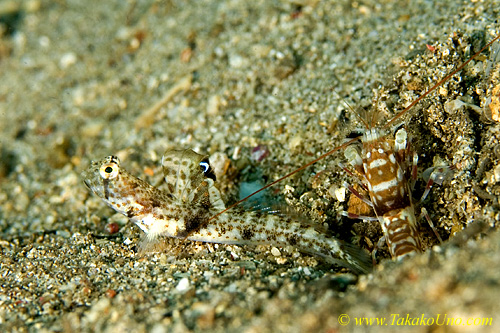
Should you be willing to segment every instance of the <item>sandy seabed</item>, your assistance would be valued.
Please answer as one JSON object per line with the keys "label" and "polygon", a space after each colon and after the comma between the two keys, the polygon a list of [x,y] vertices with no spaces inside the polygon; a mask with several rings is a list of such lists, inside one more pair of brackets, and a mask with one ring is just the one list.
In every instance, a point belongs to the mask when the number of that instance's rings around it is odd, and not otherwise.
{"label": "sandy seabed", "polygon": [[[166,241],[165,252],[141,257],[136,254],[141,232],[87,191],[79,174],[95,159],[117,154],[130,172],[154,184],[161,184],[160,159],[165,148],[187,148],[231,162],[218,182],[225,200],[235,202],[241,182],[264,184],[284,175],[337,146],[361,128],[346,102],[359,112],[369,109],[377,96],[387,120],[499,33],[500,2],[496,1],[237,1],[62,1],[28,0],[0,2],[0,249],[0,327],[2,331],[153,331],[322,332],[379,330],[434,331],[438,332],[493,331],[499,328],[500,267],[500,236],[496,230],[500,176],[499,123],[491,120],[490,103],[493,89],[499,85],[498,62],[490,60],[498,43],[411,110],[402,121],[419,156],[419,171],[442,163],[459,166],[452,177],[434,189],[424,205],[445,242],[439,245],[425,222],[420,227],[428,251],[395,263],[381,250],[373,272],[359,277],[288,248],[223,246]],[[345,159],[340,151],[275,186],[274,195],[286,197],[286,201],[342,239],[370,250],[382,235],[377,225],[339,218],[340,212],[348,207],[335,196],[345,182],[354,182],[337,164]],[[415,196],[421,195],[423,182],[419,181]]]}

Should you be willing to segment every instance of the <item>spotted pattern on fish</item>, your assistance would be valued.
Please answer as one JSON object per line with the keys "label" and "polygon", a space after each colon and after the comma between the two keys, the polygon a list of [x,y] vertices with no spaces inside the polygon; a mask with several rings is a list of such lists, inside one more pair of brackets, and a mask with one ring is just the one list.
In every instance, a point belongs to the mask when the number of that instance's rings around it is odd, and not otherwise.
{"label": "spotted pattern on fish", "polygon": [[265,244],[277,246],[293,246],[306,253],[322,257],[327,262],[347,267],[358,273],[366,273],[371,267],[369,257],[364,251],[353,245],[328,236],[313,227],[307,226],[303,219],[291,214],[267,214],[258,211],[246,210],[238,206],[217,216],[225,207],[218,190],[214,185],[215,175],[206,157],[191,150],[169,150],[163,155],[162,163],[166,186],[165,192],[135,177],[122,168],[118,157],[110,156],[95,162],[82,174],[86,186],[116,211],[126,216],[143,230],[150,241],[166,236],[197,241],[227,244]]}

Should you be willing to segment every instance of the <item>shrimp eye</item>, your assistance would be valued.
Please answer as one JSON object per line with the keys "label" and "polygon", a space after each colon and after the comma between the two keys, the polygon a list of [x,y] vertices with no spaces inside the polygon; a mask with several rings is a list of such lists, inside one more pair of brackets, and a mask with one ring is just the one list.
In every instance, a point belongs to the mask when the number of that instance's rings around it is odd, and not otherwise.
{"label": "shrimp eye", "polygon": [[102,178],[107,180],[116,178],[119,172],[119,168],[117,164],[113,162],[109,163],[107,163],[101,166],[99,170],[99,172]]}
{"label": "shrimp eye", "polygon": [[201,170],[204,174],[204,176],[213,180],[216,181],[216,176],[209,162],[208,158],[204,158],[199,164]]}

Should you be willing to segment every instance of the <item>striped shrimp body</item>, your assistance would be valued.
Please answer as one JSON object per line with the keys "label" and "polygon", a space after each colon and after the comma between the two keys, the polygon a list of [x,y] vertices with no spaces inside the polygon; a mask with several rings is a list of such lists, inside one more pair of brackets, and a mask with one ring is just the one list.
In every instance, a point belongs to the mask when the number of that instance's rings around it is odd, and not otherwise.
{"label": "striped shrimp body", "polygon": [[[409,253],[422,251],[421,241],[417,229],[417,220],[411,196],[414,180],[413,176],[417,160],[417,154],[411,151],[407,139],[407,132],[402,128],[395,134],[395,140],[389,140],[382,135],[382,131],[372,128],[361,138],[362,146],[361,150],[352,145],[345,149],[345,156],[348,161],[355,169],[362,179],[363,188],[369,193],[369,199],[361,195],[353,187],[348,186],[352,193],[359,197],[373,209],[381,226],[390,253],[393,258],[401,258]],[[368,217],[362,217],[347,213],[343,214],[349,217],[372,220]]]}
{"label": "striped shrimp body", "polygon": [[[393,140],[386,133],[388,127],[405,114],[416,104],[454,75],[493,43],[500,38],[499,34],[476,54],[438,82],[408,106],[380,128],[374,127],[360,117],[360,119],[365,126],[366,132],[360,139],[361,145],[350,144],[346,147],[344,154],[349,164],[355,169],[360,186],[368,195],[364,195],[358,192],[353,186],[347,185],[350,192],[372,208],[377,217],[361,216],[347,212],[342,213],[346,217],[371,221],[375,220],[380,223],[389,252],[394,259],[400,259],[409,254],[423,251],[422,242],[417,229],[417,218],[415,214],[415,206],[421,203],[427,196],[433,184],[441,184],[455,166],[431,168],[423,174],[429,173],[426,187],[421,199],[415,205],[412,194],[417,176],[417,169],[418,155],[411,148],[407,133],[404,128],[397,131]],[[434,227],[425,209],[421,208],[421,216],[425,217],[437,238],[442,241]],[[348,169],[344,168],[348,173],[352,174]]]}
{"label": "striped shrimp body", "polygon": [[280,246],[293,246],[304,252],[322,257],[327,262],[347,267],[358,273],[367,273],[371,266],[368,255],[361,249],[329,236],[304,223],[304,218],[290,214],[267,214],[257,211],[247,211],[238,206],[228,212],[215,185],[215,176],[207,158],[190,150],[170,150],[164,154],[162,162],[166,185],[165,192],[133,176],[121,167],[118,157],[110,156],[93,163],[82,175],[88,188],[116,211],[126,216],[146,233],[142,246],[148,246],[156,242],[162,237],[171,237],[196,241],[229,244],[248,244],[252,245],[265,244]]}

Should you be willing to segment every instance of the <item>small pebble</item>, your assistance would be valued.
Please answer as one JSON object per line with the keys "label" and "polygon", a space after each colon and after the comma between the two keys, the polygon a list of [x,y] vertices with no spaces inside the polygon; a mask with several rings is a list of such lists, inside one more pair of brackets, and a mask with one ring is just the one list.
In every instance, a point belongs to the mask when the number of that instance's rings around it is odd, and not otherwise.
{"label": "small pebble", "polygon": [[178,283],[176,287],[176,290],[180,292],[183,292],[188,290],[190,286],[190,283],[188,278],[184,277]]}
{"label": "small pebble", "polygon": [[219,107],[221,103],[221,100],[219,96],[217,95],[212,95],[209,99],[207,105],[207,115],[212,116],[214,116],[218,114],[219,112]]}
{"label": "small pebble", "polygon": [[281,253],[279,249],[275,247],[272,247],[271,249],[271,253],[272,255],[277,257],[281,256]]}
{"label": "small pebble", "polygon": [[76,54],[72,52],[68,52],[61,57],[60,62],[60,67],[63,69],[65,69],[76,63],[77,59],[77,58]]}
{"label": "small pebble", "polygon": [[495,180],[497,183],[500,182],[500,164],[498,165],[494,168],[494,174]]}

